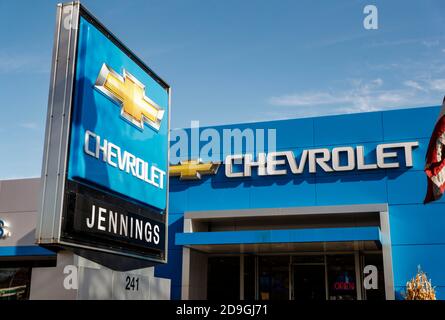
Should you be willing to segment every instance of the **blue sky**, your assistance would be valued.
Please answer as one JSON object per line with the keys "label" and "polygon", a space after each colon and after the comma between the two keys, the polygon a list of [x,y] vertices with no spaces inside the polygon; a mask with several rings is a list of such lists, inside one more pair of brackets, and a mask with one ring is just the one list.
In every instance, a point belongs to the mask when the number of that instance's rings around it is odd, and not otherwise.
{"label": "blue sky", "polygon": [[[153,69],[172,86],[172,128],[189,126],[191,120],[199,120],[202,125],[244,122],[378,110],[405,107],[439,105],[445,92],[445,2],[440,0],[398,1],[358,1],[348,0],[326,1],[260,1],[168,0],[161,1],[133,0],[83,0],[83,4]],[[0,179],[40,176],[51,55],[55,22],[56,0],[22,1],[0,0],[0,79],[1,95],[0,118]],[[379,30],[367,30],[363,28],[363,8],[368,4],[375,4],[379,11]]]}

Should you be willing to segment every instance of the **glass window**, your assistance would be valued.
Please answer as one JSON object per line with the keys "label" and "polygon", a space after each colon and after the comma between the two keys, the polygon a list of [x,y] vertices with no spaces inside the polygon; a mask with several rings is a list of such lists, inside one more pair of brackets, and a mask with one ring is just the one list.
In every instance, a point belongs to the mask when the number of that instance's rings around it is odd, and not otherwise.
{"label": "glass window", "polygon": [[303,264],[299,265],[297,264],[293,266],[293,289],[294,299],[299,301],[304,300],[326,300],[325,268],[325,264]]}
{"label": "glass window", "polygon": [[328,280],[329,300],[353,300],[357,299],[357,292],[355,274],[355,264],[354,255],[336,255],[332,256],[327,256]]}
{"label": "glass window", "polygon": [[259,259],[259,300],[289,300],[289,272],[290,256],[261,256]]}
{"label": "glass window", "polygon": [[244,258],[244,299],[247,300],[255,300],[255,256],[251,255],[245,255]]}
{"label": "glass window", "polygon": [[371,289],[366,290],[364,287],[365,295],[366,300],[386,300],[385,292],[384,281],[383,258],[381,253],[377,254],[364,254],[364,264],[363,268],[368,265],[374,265],[377,269],[377,289]]}
{"label": "glass window", "polygon": [[310,263],[320,263],[324,264],[324,255],[320,254],[316,254],[318,255],[298,255],[292,256],[292,262],[293,264]]}
{"label": "glass window", "polygon": [[23,300],[29,298],[29,294],[31,274],[31,268],[0,268],[0,300]]}
{"label": "glass window", "polygon": [[259,300],[289,300],[289,272],[292,272],[292,278],[293,298],[297,300],[326,300],[325,278],[324,255],[315,255],[301,256],[292,256],[292,269],[290,263],[290,256],[263,256],[259,257]]}

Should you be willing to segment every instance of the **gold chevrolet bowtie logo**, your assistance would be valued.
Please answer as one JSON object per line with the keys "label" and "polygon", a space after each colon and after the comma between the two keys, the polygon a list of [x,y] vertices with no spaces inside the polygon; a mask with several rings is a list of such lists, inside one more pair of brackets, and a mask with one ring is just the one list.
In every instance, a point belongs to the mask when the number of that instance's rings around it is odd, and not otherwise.
{"label": "gold chevrolet bowtie logo", "polygon": [[176,165],[171,165],[169,169],[169,176],[179,176],[181,180],[192,180],[201,179],[201,175],[212,175],[216,174],[220,164],[219,162],[202,163],[198,160],[191,160],[187,161],[183,161]]}
{"label": "gold chevrolet bowtie logo", "polygon": [[133,76],[124,69],[122,77],[104,63],[101,69],[94,87],[121,106],[121,116],[142,130],[145,122],[156,130],[159,130],[164,111],[152,100],[145,95],[145,86]]}

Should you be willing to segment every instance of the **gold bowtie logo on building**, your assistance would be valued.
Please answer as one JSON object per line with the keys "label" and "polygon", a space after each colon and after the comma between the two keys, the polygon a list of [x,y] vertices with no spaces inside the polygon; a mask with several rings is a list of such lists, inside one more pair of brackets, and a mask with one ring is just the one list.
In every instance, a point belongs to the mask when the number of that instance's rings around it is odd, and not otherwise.
{"label": "gold bowtie logo on building", "polygon": [[190,160],[186,161],[182,161],[178,164],[169,166],[169,176],[179,176],[181,180],[194,180],[201,179],[201,175],[212,175],[216,174],[220,164],[219,162],[212,163],[214,162],[203,163],[198,160]]}
{"label": "gold bowtie logo on building", "polygon": [[159,107],[156,103],[145,95],[145,86],[133,76],[124,69],[122,77],[104,63],[102,66],[94,87],[121,106],[121,116],[140,129],[144,130],[144,122],[156,130],[159,130],[164,113],[164,110]]}

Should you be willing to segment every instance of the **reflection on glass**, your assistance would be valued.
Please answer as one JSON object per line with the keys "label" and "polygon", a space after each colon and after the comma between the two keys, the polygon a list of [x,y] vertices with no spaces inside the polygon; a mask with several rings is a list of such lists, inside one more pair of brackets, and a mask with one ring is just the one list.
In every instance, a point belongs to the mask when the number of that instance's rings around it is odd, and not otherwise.
{"label": "reflection on glass", "polygon": [[332,300],[353,300],[357,299],[357,292],[355,274],[355,263],[353,255],[336,255],[334,256],[327,256],[328,279],[329,299]]}
{"label": "reflection on glass", "polygon": [[377,289],[371,289],[365,290],[365,296],[366,300],[386,300],[385,294],[384,279],[383,262],[383,258],[381,254],[364,254],[364,264],[363,269],[367,265],[374,265],[377,269],[377,279],[378,277],[377,285]]}
{"label": "reflection on glass", "polygon": [[244,299],[247,300],[251,300],[249,301],[255,300],[255,256],[251,255],[245,255],[244,258]]}
{"label": "reflection on glass", "polygon": [[259,300],[284,300],[289,299],[289,270],[290,256],[264,256],[259,258]]}
{"label": "reflection on glass", "polygon": [[0,268],[0,300],[24,300],[29,298],[29,292],[31,273],[31,268]]}
{"label": "reflection on glass", "polygon": [[325,279],[325,268],[324,264],[308,264],[306,265],[294,265],[293,270],[293,275],[294,279],[293,281],[294,299],[306,301],[307,300],[326,300]]}

